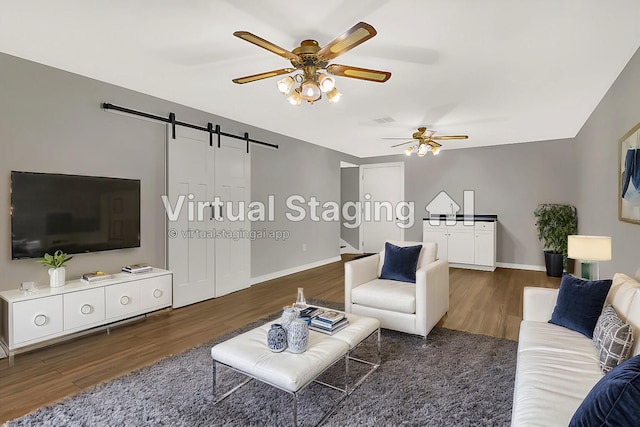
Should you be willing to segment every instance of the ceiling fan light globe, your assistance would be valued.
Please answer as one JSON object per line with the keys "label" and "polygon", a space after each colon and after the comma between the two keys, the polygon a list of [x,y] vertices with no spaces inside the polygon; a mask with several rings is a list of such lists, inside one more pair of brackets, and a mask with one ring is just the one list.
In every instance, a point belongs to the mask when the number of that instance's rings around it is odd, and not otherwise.
{"label": "ceiling fan light globe", "polygon": [[408,156],[410,156],[411,155],[413,151],[413,147],[408,147],[405,151],[405,155]]}
{"label": "ceiling fan light globe", "polygon": [[419,148],[418,149],[418,156],[422,157],[426,155],[429,150],[429,146],[426,144],[420,144]]}
{"label": "ceiling fan light globe", "polygon": [[290,104],[292,105],[299,106],[301,103],[302,97],[299,92],[294,90],[287,98]]}
{"label": "ceiling fan light globe", "polygon": [[434,147],[432,150],[432,154],[434,155],[438,155],[440,152],[440,147]]}
{"label": "ceiling fan light globe", "polygon": [[283,79],[278,81],[277,83],[277,87],[280,92],[286,95],[289,95],[293,89],[295,82],[293,78],[290,76],[288,76]]}
{"label": "ceiling fan light globe", "polygon": [[331,91],[335,88],[335,79],[332,77],[326,74],[320,74],[318,77],[318,81],[320,88],[320,89],[323,93],[327,93]]}
{"label": "ceiling fan light globe", "polygon": [[321,90],[315,82],[307,80],[301,85],[301,94],[302,98],[310,102],[316,101],[320,98],[321,94]]}
{"label": "ceiling fan light globe", "polygon": [[332,90],[327,93],[327,98],[330,104],[338,103],[342,95],[335,87]]}

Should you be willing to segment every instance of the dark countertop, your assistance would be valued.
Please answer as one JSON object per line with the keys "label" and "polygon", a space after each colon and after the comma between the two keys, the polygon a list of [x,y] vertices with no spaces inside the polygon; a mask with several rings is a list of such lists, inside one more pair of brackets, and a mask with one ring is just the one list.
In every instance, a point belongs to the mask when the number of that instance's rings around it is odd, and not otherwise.
{"label": "dark countertop", "polygon": [[[456,217],[456,221],[462,221],[466,218],[467,219],[472,219],[477,222],[497,222],[497,215],[487,215],[489,214],[478,215],[466,216],[462,214],[458,214]],[[432,216],[423,218],[423,221],[428,221],[431,219],[447,220],[447,215],[430,215]]]}

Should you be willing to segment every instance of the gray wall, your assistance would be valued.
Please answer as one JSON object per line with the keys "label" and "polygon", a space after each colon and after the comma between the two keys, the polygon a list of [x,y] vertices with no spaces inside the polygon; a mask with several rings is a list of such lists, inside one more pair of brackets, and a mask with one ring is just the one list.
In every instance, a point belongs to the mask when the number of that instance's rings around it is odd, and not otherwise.
{"label": "gray wall", "polygon": [[[100,102],[108,102],[166,117],[169,112],[175,112],[179,120],[204,125],[208,122],[221,125],[223,131],[240,135],[248,131],[253,139],[280,144],[280,151],[252,145],[252,200],[264,200],[267,194],[282,196],[296,193],[306,196],[314,194],[323,200],[340,201],[339,160],[352,161],[351,157],[297,140],[170,102],[0,53],[0,139],[4,147],[0,161],[0,213],[0,252],[1,290],[17,288],[22,281],[35,281],[42,285],[49,283],[46,269],[33,260],[11,260],[9,202],[10,170],[80,174],[141,179],[142,239],[140,248],[76,255],[67,268],[67,278],[77,278],[84,272],[97,270],[116,271],[124,264],[135,262],[147,262],[157,266],[164,266],[164,212],[160,197],[164,192],[164,152],[165,128],[162,124],[105,111],[100,108]],[[252,245],[252,277],[339,256],[339,223],[288,223],[282,222],[283,212],[282,206],[276,206],[277,221],[267,225],[274,229],[289,229],[291,236],[288,241],[259,240]],[[306,252],[300,250],[303,241],[309,246]],[[254,224],[255,229],[264,225]]]}
{"label": "gray wall", "polygon": [[[341,206],[348,202],[359,202],[359,167],[345,167],[341,169]],[[359,249],[359,228],[344,227],[345,220],[341,220],[340,236],[343,240],[356,249]]]}
{"label": "gray wall", "polygon": [[576,161],[578,208],[580,216],[579,223],[579,232],[583,234],[612,236],[612,261],[600,263],[600,277],[611,277],[616,272],[622,272],[633,275],[640,266],[640,225],[618,221],[618,149],[618,141],[640,121],[640,51],[637,51],[578,134],[575,140],[574,157]]}
{"label": "gray wall", "polygon": [[[329,201],[340,203],[340,161],[346,157],[337,152],[313,145],[289,139],[282,142],[279,150],[256,147],[252,153],[252,199],[266,203],[268,195],[273,195],[275,200],[276,220],[272,222],[253,222],[252,230],[278,230],[290,233],[290,237],[286,240],[277,241],[266,239],[254,241],[251,246],[252,260],[252,278],[339,256],[339,221],[315,221],[311,219],[310,209],[306,207],[306,218],[302,221],[290,221],[285,216],[287,212],[298,214],[287,206],[286,201],[289,196],[298,195],[308,202],[313,195],[321,205]],[[324,210],[321,206],[313,210],[320,216]]]}
{"label": "gray wall", "polygon": [[446,191],[462,208],[463,204],[463,190],[475,190],[475,214],[498,214],[498,237],[497,262],[535,266],[544,266],[544,260],[541,243],[537,240],[533,211],[539,203],[564,203],[575,204],[575,170],[573,158],[575,152],[573,140],[558,140],[532,143],[526,143],[458,150],[446,150],[448,144],[455,144],[455,141],[445,142],[443,149],[436,158],[429,154],[422,158],[403,155],[364,159],[363,162],[372,163],[405,161],[405,200],[415,202],[416,221],[413,227],[405,231],[405,240],[422,240],[422,219],[426,214],[425,206],[441,191]]}

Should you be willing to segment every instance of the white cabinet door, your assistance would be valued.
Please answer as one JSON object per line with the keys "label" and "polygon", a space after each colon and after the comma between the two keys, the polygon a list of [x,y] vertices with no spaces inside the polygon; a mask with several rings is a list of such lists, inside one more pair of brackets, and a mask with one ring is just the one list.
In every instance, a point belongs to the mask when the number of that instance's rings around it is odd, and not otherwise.
{"label": "white cabinet door", "polygon": [[89,327],[88,326],[105,321],[105,293],[104,288],[96,288],[76,292],[68,293],[63,295],[64,307],[64,330],[70,330]]}
{"label": "white cabinet door", "polygon": [[157,308],[163,308],[171,305],[172,299],[172,278],[170,274],[152,278],[140,280],[140,291],[141,305],[143,310],[146,311]]}
{"label": "white cabinet door", "polygon": [[141,308],[140,293],[140,288],[139,281],[132,281],[108,286],[105,288],[106,310],[106,315],[107,319],[117,320],[119,318],[124,318],[133,313],[139,312]]}
{"label": "white cabinet door", "polygon": [[475,265],[494,266],[495,264],[495,255],[494,236],[493,232],[483,231],[477,231],[475,239]]}
{"label": "white cabinet door", "polygon": [[447,231],[444,227],[438,226],[432,226],[425,224],[423,228],[423,242],[435,242],[437,245],[437,259],[448,259],[448,235]]}
{"label": "white cabinet door", "polygon": [[448,259],[450,263],[473,264],[475,261],[474,231],[473,227],[467,227],[468,229],[461,228],[461,227],[450,227],[448,235]]}
{"label": "white cabinet door", "polygon": [[216,194],[224,204],[221,211],[216,213],[216,229],[223,231],[226,235],[215,239],[215,297],[221,296],[246,288],[250,286],[250,240],[247,234],[251,229],[251,224],[245,216],[247,208],[250,202],[250,155],[247,151],[247,142],[227,137],[220,137],[220,147],[216,148],[215,161],[215,182]]}
{"label": "white cabinet door", "polygon": [[63,332],[63,300],[62,295],[41,298],[13,303],[13,340],[14,344],[24,343],[58,333]]}

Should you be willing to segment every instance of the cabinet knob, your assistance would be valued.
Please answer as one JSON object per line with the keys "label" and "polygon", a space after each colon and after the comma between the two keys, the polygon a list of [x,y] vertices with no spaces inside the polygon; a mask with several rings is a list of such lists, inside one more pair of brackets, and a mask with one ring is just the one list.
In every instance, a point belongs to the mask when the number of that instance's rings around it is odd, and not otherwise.
{"label": "cabinet knob", "polygon": [[120,298],[120,304],[123,305],[127,305],[131,302],[131,298],[130,297],[125,295]]}
{"label": "cabinet knob", "polygon": [[34,324],[37,326],[42,326],[46,324],[47,322],[47,316],[43,314],[39,314],[35,316],[34,320]]}
{"label": "cabinet knob", "polygon": [[159,298],[162,297],[163,293],[162,290],[158,289],[156,289],[153,291],[153,295],[155,298]]}
{"label": "cabinet knob", "polygon": [[92,306],[88,304],[83,304],[80,309],[81,313],[86,315],[91,313],[93,310]]}

